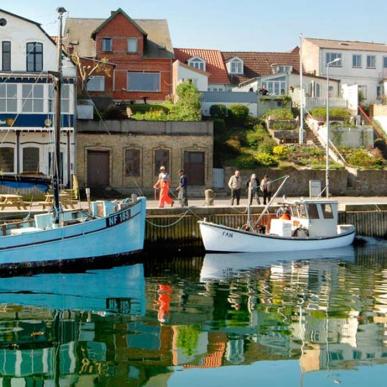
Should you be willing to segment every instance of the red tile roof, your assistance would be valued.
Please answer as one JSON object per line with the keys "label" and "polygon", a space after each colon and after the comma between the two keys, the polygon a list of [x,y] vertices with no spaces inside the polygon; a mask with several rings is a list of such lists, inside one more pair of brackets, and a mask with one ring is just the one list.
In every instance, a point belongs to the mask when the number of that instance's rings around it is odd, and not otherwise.
{"label": "red tile roof", "polygon": [[299,71],[299,49],[297,47],[290,52],[222,52],[223,57],[225,62],[235,57],[242,59],[244,63],[244,75],[230,75],[230,80],[232,84],[238,84],[253,78],[273,74],[272,67],[273,64],[292,65],[294,70]]}
{"label": "red tile roof", "polygon": [[189,59],[195,57],[199,57],[206,61],[206,71],[210,74],[208,82],[211,84],[230,84],[227,71],[221,52],[218,50],[205,49],[183,48],[175,48],[174,50],[175,58],[183,63],[187,63]]}

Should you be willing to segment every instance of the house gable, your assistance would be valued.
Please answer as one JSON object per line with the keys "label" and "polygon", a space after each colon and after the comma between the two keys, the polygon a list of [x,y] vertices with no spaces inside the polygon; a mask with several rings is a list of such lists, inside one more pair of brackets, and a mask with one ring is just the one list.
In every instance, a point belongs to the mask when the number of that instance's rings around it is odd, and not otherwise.
{"label": "house gable", "polygon": [[123,11],[120,9],[116,11],[106,20],[91,34],[96,43],[96,49],[97,57],[104,56],[109,57],[110,54],[117,55],[125,55],[130,54],[142,57],[144,53],[144,46],[146,41],[147,35],[145,31]]}

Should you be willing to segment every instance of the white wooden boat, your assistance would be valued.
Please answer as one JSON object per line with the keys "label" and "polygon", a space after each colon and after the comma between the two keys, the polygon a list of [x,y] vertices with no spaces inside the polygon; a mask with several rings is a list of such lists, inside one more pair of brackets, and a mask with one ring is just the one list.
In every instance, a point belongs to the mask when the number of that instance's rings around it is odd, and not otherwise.
{"label": "white wooden boat", "polygon": [[61,169],[60,146],[61,101],[62,65],[62,21],[64,8],[58,8],[59,18],[58,63],[58,72],[52,74],[55,84],[56,95],[55,124],[55,146],[54,159],[55,163],[53,180],[54,202],[52,212],[36,215],[32,221],[18,224],[2,225],[0,235],[0,266],[24,265],[30,266],[60,264],[64,261],[70,261],[131,253],[142,249],[144,241],[146,205],[146,199],[142,197],[138,198],[133,201],[126,199],[119,201],[104,201],[92,203],[91,214],[81,211],[63,212],[59,199],[59,173]]}
{"label": "white wooden boat", "polygon": [[272,219],[265,232],[258,232],[258,228],[249,225],[248,230],[229,227],[204,221],[199,222],[202,239],[206,251],[221,252],[262,252],[316,250],[337,248],[352,245],[355,235],[355,227],[351,225],[338,225],[338,202],[333,200],[311,199],[286,203],[291,211],[291,220]]}

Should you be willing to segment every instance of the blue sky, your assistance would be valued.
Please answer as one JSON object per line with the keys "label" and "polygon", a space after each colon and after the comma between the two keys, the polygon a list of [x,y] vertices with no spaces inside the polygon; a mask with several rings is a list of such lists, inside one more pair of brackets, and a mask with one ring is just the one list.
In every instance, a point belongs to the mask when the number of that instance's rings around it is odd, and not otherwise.
{"label": "blue sky", "polygon": [[49,33],[57,34],[55,7],[62,5],[69,11],[69,15],[75,17],[108,17],[111,10],[121,7],[133,18],[167,18],[174,47],[217,48],[222,50],[281,51],[289,50],[298,44],[298,37],[301,32],[305,36],[340,39],[387,42],[387,24],[385,18],[387,7],[387,0],[295,0],[277,0],[273,1],[255,0],[141,0],[134,1],[116,0],[64,0],[60,2],[49,0],[1,0],[1,8],[40,22]]}

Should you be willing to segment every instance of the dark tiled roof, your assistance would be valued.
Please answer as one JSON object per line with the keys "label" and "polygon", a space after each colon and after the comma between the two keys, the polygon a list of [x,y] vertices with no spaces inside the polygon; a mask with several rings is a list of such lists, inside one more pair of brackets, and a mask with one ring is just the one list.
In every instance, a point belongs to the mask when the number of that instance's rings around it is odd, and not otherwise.
{"label": "dark tiled roof", "polygon": [[175,48],[174,50],[175,58],[181,62],[186,64],[190,58],[199,57],[203,59],[206,63],[206,72],[210,74],[208,82],[211,84],[228,84],[230,83],[225,65],[223,59],[221,52],[218,50],[205,49],[185,48]]}
{"label": "dark tiled roof", "polygon": [[[167,21],[162,19],[161,20],[149,19],[137,19],[133,21],[147,34],[147,40],[144,54],[146,57],[157,58],[173,58],[173,50]],[[79,18],[68,18],[65,25],[66,45],[73,43],[77,44],[75,49],[81,57],[95,57],[96,53],[95,42],[92,38],[92,33],[107,19]]]}
{"label": "dark tiled roof", "polygon": [[285,65],[291,65],[297,72],[299,69],[299,49],[297,47],[290,52],[222,52],[223,57],[225,62],[235,57],[242,59],[244,63],[244,75],[230,75],[230,80],[232,84],[238,84],[253,78],[273,74],[272,65],[278,64]]}

